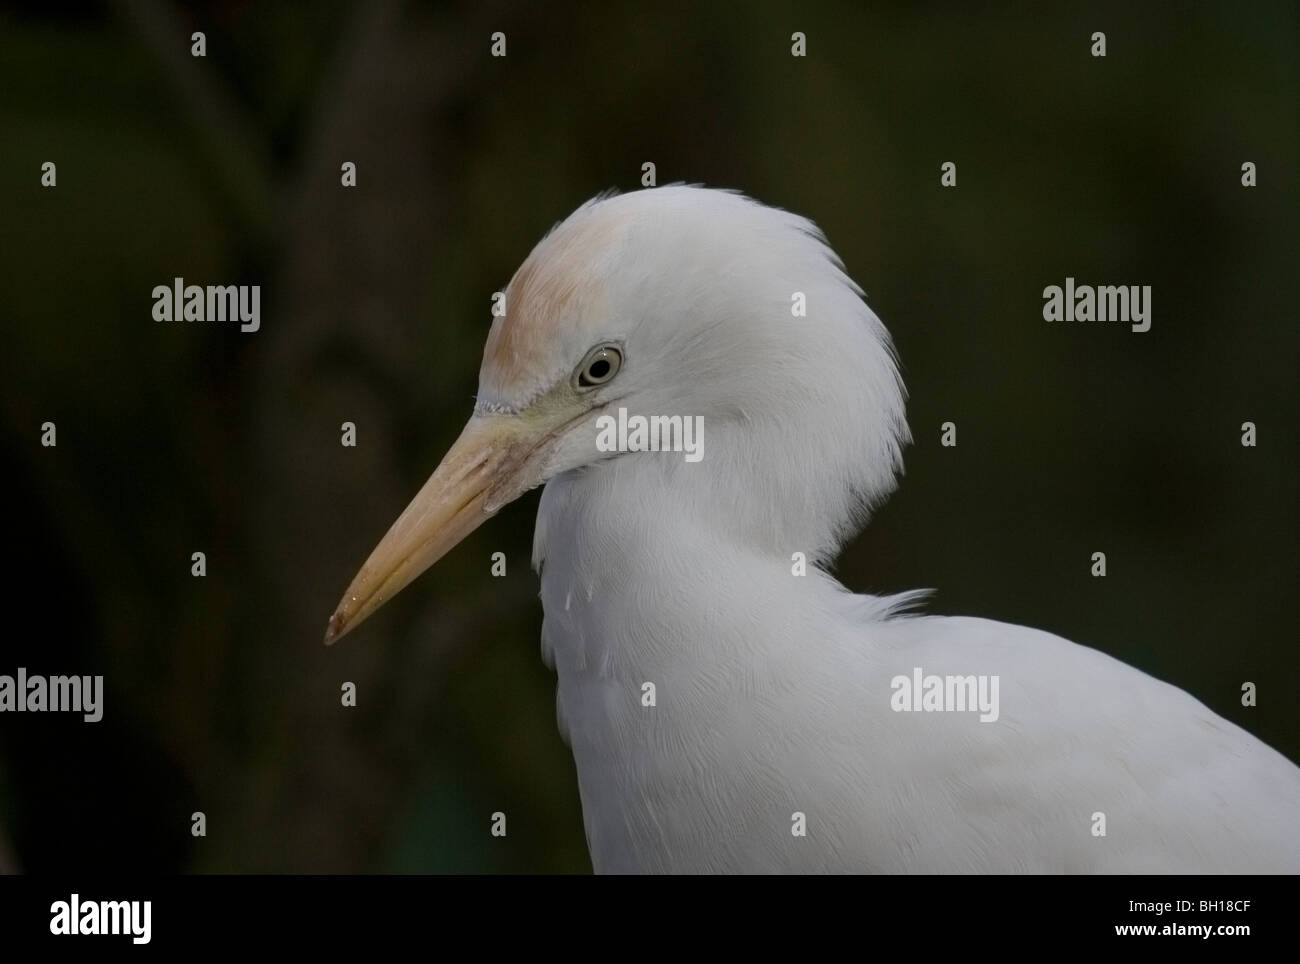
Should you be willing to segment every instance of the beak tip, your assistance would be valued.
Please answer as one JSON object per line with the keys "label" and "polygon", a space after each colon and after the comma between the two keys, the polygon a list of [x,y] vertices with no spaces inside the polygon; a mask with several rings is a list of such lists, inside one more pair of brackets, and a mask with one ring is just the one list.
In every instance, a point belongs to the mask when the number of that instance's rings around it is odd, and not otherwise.
{"label": "beak tip", "polygon": [[327,626],[324,636],[324,645],[331,646],[346,633],[345,618],[341,612],[336,611],[331,617]]}

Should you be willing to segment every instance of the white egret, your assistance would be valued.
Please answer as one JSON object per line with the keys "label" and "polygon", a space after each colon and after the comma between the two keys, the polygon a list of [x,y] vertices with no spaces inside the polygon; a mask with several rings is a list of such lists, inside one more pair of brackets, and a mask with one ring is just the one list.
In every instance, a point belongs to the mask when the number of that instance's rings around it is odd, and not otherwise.
{"label": "white egret", "polygon": [[[591,857],[596,871],[1127,872],[1300,871],[1300,767],[1185,693],[1096,651],[1041,631],[982,619],[910,615],[919,594],[878,597],[851,594],[821,568],[894,486],[905,442],[904,394],[888,334],[813,223],[730,192],[675,186],[594,199],[546,235],[515,274],[486,342],[476,407],[464,432],[361,569],[329,623],[327,643],[349,631],[509,501],[544,482],[533,549],[544,607],[543,650],[558,674],[558,716],[574,753]],[[604,452],[598,419],[622,408],[632,414],[703,418],[702,459],[661,451]],[[793,315],[800,294],[807,317]]]}

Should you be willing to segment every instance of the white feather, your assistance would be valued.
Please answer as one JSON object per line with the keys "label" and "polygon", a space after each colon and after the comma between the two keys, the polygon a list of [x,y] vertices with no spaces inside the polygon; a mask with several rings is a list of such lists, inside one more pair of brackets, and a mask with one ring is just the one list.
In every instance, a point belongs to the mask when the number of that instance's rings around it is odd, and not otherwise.
{"label": "white feather", "polygon": [[[853,596],[821,569],[894,486],[907,436],[902,386],[887,333],[811,222],[731,193],[676,186],[591,201],[543,241],[534,256],[576,258],[564,245],[578,220],[600,216],[612,225],[591,270],[599,272],[599,317],[566,318],[547,345],[537,378],[513,389],[485,372],[479,397],[518,409],[594,344],[613,339],[625,345],[625,364],[607,393],[610,404],[638,413],[704,417],[704,459],[694,464],[668,453],[598,454],[590,419],[568,433],[552,458],[537,521],[535,552],[545,613],[543,647],[558,674],[558,710],[575,757],[592,859],[597,871],[1148,872],[1300,871],[1300,768],[1186,694],[1100,653],[1037,630],[976,619],[902,615],[917,598]],[[986,723],[970,712],[894,712],[890,680],[917,667],[930,674],[999,676],[999,719]],[[793,292],[806,294],[807,318],[790,313]],[[808,575],[792,575],[792,555],[807,554]],[[655,683],[657,706],[641,705],[645,682]],[[806,816],[807,836],[792,834],[793,813]],[[1105,815],[1106,836],[1093,836],[1098,813]]]}

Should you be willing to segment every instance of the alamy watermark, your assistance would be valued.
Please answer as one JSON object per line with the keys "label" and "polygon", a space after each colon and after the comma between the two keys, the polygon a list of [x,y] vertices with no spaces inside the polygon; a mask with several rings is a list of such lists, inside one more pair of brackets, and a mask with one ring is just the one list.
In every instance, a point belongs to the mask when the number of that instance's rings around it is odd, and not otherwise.
{"label": "alamy watermark", "polygon": [[602,452],[628,452],[643,451],[684,453],[685,462],[699,462],[703,456],[703,416],[629,415],[626,408],[619,407],[617,418],[612,415],[600,415],[596,421],[598,432],[596,441],[597,449]]}
{"label": "alamy watermark", "polygon": [[151,900],[115,901],[81,900],[79,894],[73,893],[68,901],[56,901],[51,904],[50,933],[57,936],[86,935],[131,935],[134,944],[148,944],[151,939]]}
{"label": "alamy watermark", "polygon": [[1050,285],[1043,289],[1044,304],[1042,313],[1045,321],[1116,321],[1130,324],[1133,332],[1147,332],[1151,326],[1151,286],[1075,285],[1074,277],[1067,277],[1065,286]]}
{"label": "alamy watermark", "polygon": [[99,722],[102,718],[103,676],[28,676],[24,667],[19,667],[15,676],[0,675],[0,712],[82,712],[84,722]]}
{"label": "alamy watermark", "polygon": [[155,321],[239,321],[241,332],[257,332],[260,326],[260,285],[186,285],[183,278],[175,277],[172,285],[160,285],[153,288],[151,296],[154,300],[152,315]]}
{"label": "alamy watermark", "polygon": [[925,675],[921,667],[914,667],[911,676],[899,675],[891,679],[890,708],[896,712],[979,712],[979,722],[996,722],[1000,716],[999,699],[999,675]]}

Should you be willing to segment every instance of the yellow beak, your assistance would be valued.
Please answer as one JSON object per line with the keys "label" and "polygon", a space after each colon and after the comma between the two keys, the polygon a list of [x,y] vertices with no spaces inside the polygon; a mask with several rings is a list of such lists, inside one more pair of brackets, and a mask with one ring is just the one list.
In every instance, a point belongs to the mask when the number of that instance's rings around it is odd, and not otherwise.
{"label": "yellow beak", "polygon": [[424,486],[398,518],[358,572],[329,621],[325,635],[327,646],[347,634],[505,505],[541,480],[525,481],[523,471],[533,455],[555,437],[552,433],[531,431],[517,418],[499,416],[473,417]]}

